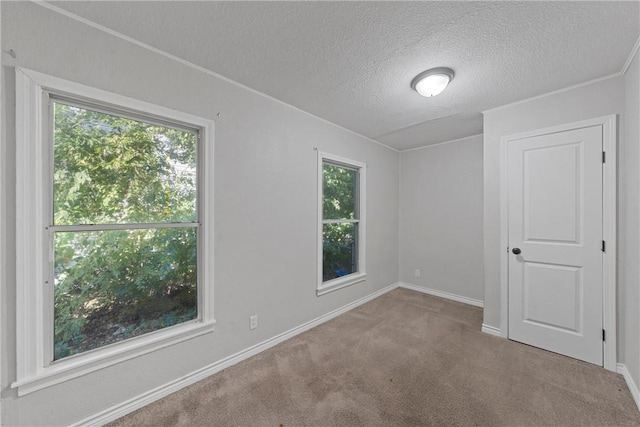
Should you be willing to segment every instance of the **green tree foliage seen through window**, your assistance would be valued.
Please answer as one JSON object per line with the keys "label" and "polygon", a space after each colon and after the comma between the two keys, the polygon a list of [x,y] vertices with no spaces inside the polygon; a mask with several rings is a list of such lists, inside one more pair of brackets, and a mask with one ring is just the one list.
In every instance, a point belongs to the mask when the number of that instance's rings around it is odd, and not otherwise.
{"label": "green tree foliage seen through window", "polygon": [[[329,163],[323,163],[323,221],[330,220],[358,220],[358,171],[352,168]],[[327,281],[356,272],[357,268],[357,232],[359,224],[355,222],[334,222],[323,224],[323,281]]]}
{"label": "green tree foliage seen through window", "polygon": [[[54,360],[197,318],[197,231],[196,227],[197,179],[196,173],[197,133],[154,124],[66,104],[62,102],[54,102],[54,140],[53,203],[54,239]],[[184,227],[158,228],[153,224],[179,223]],[[77,230],[64,227],[90,224],[93,228]],[[104,224],[117,225],[117,229],[100,228]]]}

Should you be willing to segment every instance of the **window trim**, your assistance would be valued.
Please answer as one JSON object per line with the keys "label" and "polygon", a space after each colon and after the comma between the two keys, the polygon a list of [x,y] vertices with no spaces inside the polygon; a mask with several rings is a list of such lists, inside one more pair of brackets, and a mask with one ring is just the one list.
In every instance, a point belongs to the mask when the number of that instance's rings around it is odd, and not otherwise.
{"label": "window trim", "polygon": [[[366,172],[367,164],[324,152],[318,151],[317,161],[318,193],[318,201],[317,222],[318,226],[317,235],[317,285],[316,294],[319,296],[366,280]],[[348,275],[323,282],[323,224],[325,223],[323,219],[323,165],[326,161],[335,165],[355,169],[358,173],[358,189],[357,187],[358,201],[357,211],[358,213],[357,260],[358,267],[357,272]],[[340,221],[341,222],[350,222],[350,220]]]}
{"label": "window trim", "polygon": [[[213,260],[213,209],[214,121],[152,104],[16,66],[16,308],[16,349],[17,379],[11,386],[21,396],[160,349],[213,331],[215,323],[213,312],[213,266],[207,260]],[[49,254],[48,245],[48,226],[50,171],[49,161],[52,149],[47,127],[49,110],[49,94],[104,107],[113,113],[129,113],[148,120],[154,119],[198,130],[199,138],[197,162],[198,174],[198,218],[200,230],[198,234],[198,319],[186,322],[75,355],[50,363],[46,360],[46,328],[53,328],[52,307],[46,307]]]}

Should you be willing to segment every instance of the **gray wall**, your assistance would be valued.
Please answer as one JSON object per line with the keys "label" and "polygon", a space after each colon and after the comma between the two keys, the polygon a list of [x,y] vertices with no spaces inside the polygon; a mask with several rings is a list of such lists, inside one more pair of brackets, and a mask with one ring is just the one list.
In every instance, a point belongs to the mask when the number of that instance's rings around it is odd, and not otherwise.
{"label": "gray wall", "polygon": [[[398,153],[293,108],[194,69],[28,2],[2,2],[2,50],[14,49],[18,58],[14,61],[3,54],[6,97],[3,123],[7,124],[2,141],[1,174],[4,185],[1,196],[8,208],[1,218],[2,262],[0,269],[2,288],[2,425],[46,425],[71,423],[166,383],[315,318],[398,281]],[[15,188],[15,105],[13,64],[215,120],[215,316],[218,321],[215,332],[19,398],[9,386],[15,379]],[[367,281],[320,297],[315,296],[316,283],[317,157],[312,147],[367,163]],[[261,326],[249,332],[248,316],[258,313]]]}
{"label": "gray wall", "polygon": [[[482,233],[483,163],[483,135],[478,135],[416,150],[402,152],[400,156],[400,281],[477,300],[483,300],[483,237]],[[415,277],[415,269],[421,270],[421,277]]]}
{"label": "gray wall", "polygon": [[620,225],[620,236],[625,238],[620,242],[620,268],[619,272],[620,280],[620,307],[624,309],[619,324],[621,328],[620,335],[623,341],[623,352],[619,357],[620,361],[624,362],[636,384],[640,386],[640,317],[639,313],[640,295],[640,185],[640,75],[639,67],[640,56],[636,53],[635,58],[625,76],[626,111],[625,130],[623,147],[624,151],[620,153],[621,162],[624,162],[624,169],[619,181],[620,187],[619,191],[621,200]]}
{"label": "gray wall", "polygon": [[[0,65],[0,266],[6,265],[6,255],[4,223],[6,205],[5,200],[5,189],[4,185],[5,181],[4,177],[2,173],[3,165],[2,159],[6,158],[4,139],[5,141],[4,112],[4,102],[5,98],[4,81],[4,74],[3,67]],[[1,393],[3,381],[3,375],[4,369],[1,362],[3,357],[2,354],[3,348],[1,327],[4,322],[2,314],[4,312],[3,297],[4,281],[5,279],[0,272],[0,365],[0,426],[2,423],[2,397]],[[0,6],[0,47],[2,46],[2,9]],[[2,49],[0,48],[0,55],[2,55]]]}
{"label": "gray wall", "polygon": [[[485,305],[484,324],[500,328],[500,238],[499,145],[502,136],[618,113],[618,255],[618,361],[631,364],[637,372],[638,356],[638,321],[637,312],[639,308],[638,291],[638,223],[640,215],[638,208],[638,171],[639,163],[637,134],[634,141],[629,133],[625,134],[625,93],[630,80],[637,79],[637,67],[635,78],[632,71],[627,77],[617,77],[489,111],[484,114],[484,298]],[[637,92],[626,101],[637,105]],[[637,112],[635,120],[637,132]],[[637,373],[634,379],[638,382]]]}

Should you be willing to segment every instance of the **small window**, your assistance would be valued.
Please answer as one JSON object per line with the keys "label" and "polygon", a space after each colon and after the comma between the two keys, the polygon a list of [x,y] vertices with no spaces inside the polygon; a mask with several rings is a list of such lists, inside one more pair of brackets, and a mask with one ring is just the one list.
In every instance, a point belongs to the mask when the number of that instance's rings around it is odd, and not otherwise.
{"label": "small window", "polygon": [[17,68],[17,136],[17,381],[11,385],[22,395],[214,330],[212,277],[213,229],[213,121],[31,71]]}
{"label": "small window", "polygon": [[319,242],[318,295],[362,281],[366,278],[364,259],[365,217],[364,213],[365,165],[361,163],[320,152],[319,161]]}

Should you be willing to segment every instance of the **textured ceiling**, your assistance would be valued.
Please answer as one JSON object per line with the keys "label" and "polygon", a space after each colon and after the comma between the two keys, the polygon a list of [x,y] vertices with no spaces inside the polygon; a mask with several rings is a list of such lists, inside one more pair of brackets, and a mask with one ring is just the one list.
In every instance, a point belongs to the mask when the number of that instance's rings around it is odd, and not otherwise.
{"label": "textured ceiling", "polygon": [[[52,3],[58,7],[179,57],[347,128],[401,150],[482,133],[481,111],[619,72],[638,38],[640,30],[640,2],[632,2],[240,2],[73,1]],[[422,70],[445,65],[455,70],[456,76],[447,90],[435,98],[422,98],[409,88],[410,80]]]}

